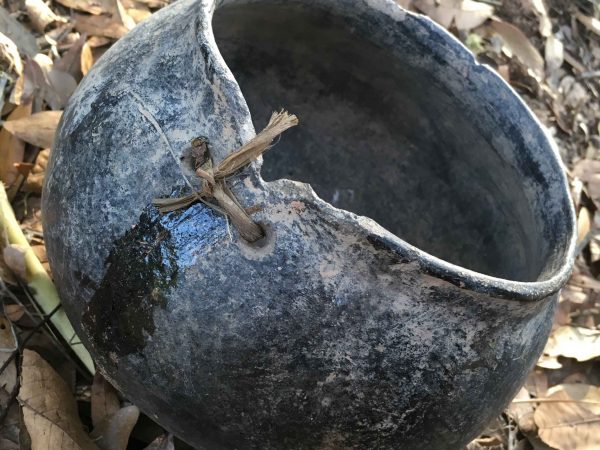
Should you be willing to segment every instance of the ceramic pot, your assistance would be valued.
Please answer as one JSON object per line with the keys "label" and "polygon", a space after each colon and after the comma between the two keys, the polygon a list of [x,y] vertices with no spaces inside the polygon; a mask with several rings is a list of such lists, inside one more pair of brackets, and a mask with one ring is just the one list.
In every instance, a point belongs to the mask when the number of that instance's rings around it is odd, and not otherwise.
{"label": "ceramic pot", "polygon": [[[451,449],[466,444],[510,401],[540,354],[549,332],[558,292],[569,275],[574,256],[574,214],[559,157],[538,121],[506,83],[487,67],[478,64],[457,40],[425,17],[406,12],[390,0],[243,0],[221,1],[180,0],[150,17],[113,46],[86,76],[63,114],[47,174],[43,204],[44,230],[51,268],[68,314],[103,374],[134,403],[174,434],[200,449]],[[264,158],[227,180],[243,207],[257,207],[251,217],[263,226],[267,236],[253,245],[243,240],[221,214],[201,203],[162,216],[152,204],[153,199],[184,194],[200,185],[186,154],[194,137],[205,136],[215,164],[249,140],[281,106],[300,116],[301,125],[285,133]]]}

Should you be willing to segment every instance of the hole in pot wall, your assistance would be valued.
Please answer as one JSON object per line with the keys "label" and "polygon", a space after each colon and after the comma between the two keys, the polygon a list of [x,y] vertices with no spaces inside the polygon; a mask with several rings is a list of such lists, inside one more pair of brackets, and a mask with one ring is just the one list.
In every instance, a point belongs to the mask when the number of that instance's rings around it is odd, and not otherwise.
{"label": "hole in pot wall", "polygon": [[516,172],[502,161],[470,121],[466,119],[457,102],[427,73],[410,66],[386,50],[359,36],[331,14],[290,5],[259,3],[246,5],[233,3],[216,10],[213,21],[214,33],[219,49],[242,89],[258,130],[263,128],[272,111],[284,107],[300,117],[300,126],[288,131],[274,149],[266,154],[262,174],[266,180],[285,178],[310,183],[319,196],[334,206],[371,218],[404,240],[440,258],[486,274],[521,281],[534,281],[540,273],[542,262],[536,223]]}

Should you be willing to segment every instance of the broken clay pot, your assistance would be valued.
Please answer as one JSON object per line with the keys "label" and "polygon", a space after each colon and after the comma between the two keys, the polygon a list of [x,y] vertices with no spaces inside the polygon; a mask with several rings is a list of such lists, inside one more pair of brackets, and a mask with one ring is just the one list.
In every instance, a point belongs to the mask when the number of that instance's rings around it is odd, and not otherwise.
{"label": "broken clay pot", "polygon": [[[112,47],[86,76],[63,114],[45,185],[44,228],[50,263],[66,310],[103,374],[128,397],[165,427],[195,447],[209,449],[445,449],[463,446],[511,399],[540,354],[549,332],[557,294],[570,273],[574,252],[574,215],[559,157],[540,125],[514,92],[489,68],[479,65],[459,42],[427,18],[404,11],[391,0],[314,0],[208,1],[180,0],[152,16]],[[301,125],[287,132],[262,160],[231,177],[227,184],[243,206],[259,210],[251,215],[267,234],[258,243],[245,242],[221,214],[201,203],[162,216],[152,204],[154,198],[183,195],[200,184],[185,153],[196,136],[205,136],[215,164],[244,143],[282,106],[299,116]]]}

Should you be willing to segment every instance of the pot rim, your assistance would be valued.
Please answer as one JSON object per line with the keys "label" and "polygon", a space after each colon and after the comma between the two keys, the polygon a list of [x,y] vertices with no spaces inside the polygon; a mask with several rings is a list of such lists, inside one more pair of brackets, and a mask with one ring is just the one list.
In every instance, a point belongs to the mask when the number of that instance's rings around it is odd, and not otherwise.
{"label": "pot rim", "polygon": [[[561,190],[565,197],[562,201],[567,204],[564,213],[565,231],[562,237],[567,237],[566,241],[554,255],[563,261],[543,279],[538,281],[518,281],[492,276],[454,264],[416,247],[386,229],[370,218],[359,216],[349,211],[337,208],[322,199],[313,191],[315,197],[323,208],[344,213],[344,219],[358,224],[368,237],[375,239],[405,259],[418,263],[421,269],[429,275],[448,282],[460,288],[504,299],[519,301],[537,301],[542,300],[558,292],[565,284],[570,276],[576,255],[577,245],[576,219],[574,206],[569,193],[569,186],[565,171],[561,170],[559,175]],[[463,63],[468,63],[468,70],[485,71],[487,77],[500,85],[519,106],[524,114],[543,135],[544,150],[553,166],[564,168],[556,143],[548,134],[544,126],[519,95],[500,75],[487,65],[479,63],[474,56],[458,39],[427,16],[406,10],[393,0],[359,0],[365,7],[370,8],[373,14],[384,15],[395,20],[404,20],[405,15],[427,26],[427,31],[436,35],[451,44]],[[212,18],[216,9],[229,4],[250,4],[267,0],[200,0],[205,10],[205,22],[208,40],[225,68],[229,69],[219,50],[212,31]],[[260,170],[261,162],[254,162],[251,171],[261,179]],[[243,93],[238,87],[239,100],[245,104]],[[317,3],[330,4],[336,3],[329,0],[317,0]],[[309,3],[314,0],[295,0],[294,3]],[[455,64],[451,69],[458,70]],[[232,79],[236,78],[230,73]]]}

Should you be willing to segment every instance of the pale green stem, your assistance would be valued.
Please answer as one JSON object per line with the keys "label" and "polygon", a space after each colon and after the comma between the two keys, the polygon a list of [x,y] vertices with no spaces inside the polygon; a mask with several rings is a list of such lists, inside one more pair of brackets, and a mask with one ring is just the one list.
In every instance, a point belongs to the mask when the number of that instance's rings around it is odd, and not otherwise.
{"label": "pale green stem", "polygon": [[[41,263],[32,250],[17,221],[6,193],[4,186],[0,181],[0,228],[5,230],[9,243],[18,245],[24,252],[27,272],[26,283],[30,289],[38,306],[45,314],[49,314],[59,306],[61,302],[54,284]],[[94,363],[89,353],[81,342],[66,315],[63,308],[59,308],[53,315],[50,320],[56,329],[87,369],[93,374],[95,373]]]}

